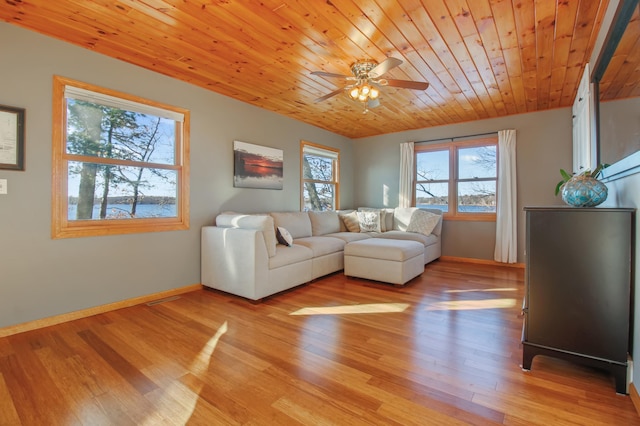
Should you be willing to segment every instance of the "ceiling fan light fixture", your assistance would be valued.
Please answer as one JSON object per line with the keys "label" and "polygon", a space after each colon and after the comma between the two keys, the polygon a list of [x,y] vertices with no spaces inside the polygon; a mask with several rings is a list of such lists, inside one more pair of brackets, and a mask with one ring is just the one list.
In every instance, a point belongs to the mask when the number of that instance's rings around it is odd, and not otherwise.
{"label": "ceiling fan light fixture", "polygon": [[315,102],[319,102],[346,91],[351,99],[364,104],[364,113],[370,108],[379,106],[380,88],[388,85],[393,87],[413,89],[414,90],[426,90],[428,83],[414,81],[398,80],[388,80],[380,77],[392,69],[402,64],[402,60],[395,58],[389,57],[380,63],[371,59],[359,60],[351,65],[352,76],[337,74],[321,71],[313,71],[312,75],[343,78],[353,81],[354,83],[316,99]]}
{"label": "ceiling fan light fixture", "polygon": [[365,102],[378,98],[379,94],[379,90],[374,86],[370,85],[367,81],[362,81],[356,86],[352,88],[349,92],[349,96],[354,100],[361,102]]}

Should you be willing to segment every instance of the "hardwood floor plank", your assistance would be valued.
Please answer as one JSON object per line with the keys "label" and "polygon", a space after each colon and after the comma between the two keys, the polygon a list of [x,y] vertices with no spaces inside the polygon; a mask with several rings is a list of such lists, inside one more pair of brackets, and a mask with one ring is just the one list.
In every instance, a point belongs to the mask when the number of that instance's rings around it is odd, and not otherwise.
{"label": "hardwood floor plank", "polygon": [[404,399],[397,398],[382,405],[378,413],[390,419],[394,419],[404,425],[412,425],[421,426],[432,425],[436,426],[443,425],[468,425],[469,423],[446,414],[420,405]]}
{"label": "hardwood floor plank", "polygon": [[108,424],[110,420],[108,415],[104,411],[100,405],[94,398],[93,386],[84,386],[85,382],[84,376],[87,371],[83,369],[78,371],[74,366],[73,358],[66,358],[64,352],[55,352],[52,348],[48,347],[38,350],[37,355],[54,382],[57,389],[59,389],[64,401],[64,406],[69,408],[79,420],[79,424]]}
{"label": "hardwood floor plank", "polygon": [[0,357],[4,357],[15,353],[15,352],[9,340],[0,338]]}
{"label": "hardwood floor plank", "polygon": [[16,425],[21,423],[21,422],[13,402],[13,400],[9,391],[7,384],[4,379],[4,375],[0,372],[0,425]]}
{"label": "hardwood floor plank", "polygon": [[155,390],[157,386],[130,362],[111,347],[90,330],[80,331],[80,336],[112,367],[135,388],[142,394]]}
{"label": "hardwood floor plank", "polygon": [[136,420],[131,416],[129,415],[129,411],[126,406],[120,400],[110,393],[109,392],[96,396],[96,403],[100,405],[104,412],[108,413],[109,419],[111,424],[123,425],[127,426],[131,425],[133,426],[137,424]]}
{"label": "hardwood floor plank", "polygon": [[[120,373],[117,368],[122,369],[121,365],[113,366],[87,343],[77,349],[78,354],[73,357],[79,371],[86,371],[83,377],[87,384],[95,393],[94,397],[103,408],[104,412],[108,414],[112,424],[147,424],[162,424],[167,422],[156,412],[158,411],[131,382]],[[73,334],[81,333],[87,329],[81,326],[82,330],[76,330]],[[86,326],[85,322],[81,325]],[[114,359],[118,359],[117,355]]]}
{"label": "hardwood floor plank", "polygon": [[35,395],[29,393],[28,385],[29,384],[21,367],[18,363],[17,356],[14,354],[0,358],[0,372],[4,378],[10,398],[14,401],[13,406],[18,416],[24,424],[37,424],[44,421],[44,419],[39,418],[37,404],[39,402],[34,399]]}
{"label": "hardwood floor plank", "polygon": [[0,424],[19,425],[66,424],[169,425],[199,424],[278,425],[300,424],[447,425],[452,424],[503,425],[640,425],[640,419],[629,396],[616,395],[612,377],[606,372],[539,355],[528,373],[521,370],[523,269],[441,260],[428,265],[423,275],[403,287],[344,277],[340,272],[253,304],[241,298],[209,290],[191,292],[153,306],[138,305],[0,339]]}
{"label": "hardwood floor plank", "polygon": [[446,392],[443,392],[419,383],[412,384],[409,388],[405,383],[394,383],[387,381],[382,381],[377,378],[373,378],[369,383],[373,386],[384,389],[390,394],[416,403],[442,413],[445,413],[451,417],[474,424],[502,424],[504,418],[504,414],[500,412],[472,402],[471,399],[458,397]]}
{"label": "hardwood floor plank", "polygon": [[50,330],[44,329],[16,335],[10,341],[15,353],[0,360],[0,371],[4,376],[16,409],[22,421],[28,423],[32,420],[45,424],[56,424],[60,423],[73,424],[79,424],[79,420],[71,409],[72,404],[68,404],[64,393],[57,385],[55,378],[47,368],[46,364],[43,360],[43,353],[50,352],[49,337]]}
{"label": "hardwood floor plank", "polygon": [[[158,413],[168,420],[172,424],[178,425],[193,424],[211,424],[214,420],[220,424],[242,424],[242,422],[236,418],[230,413],[217,409],[214,405],[209,404],[207,400],[202,396],[206,391],[204,383],[196,378],[187,374],[165,388],[159,388],[146,395],[156,408]],[[189,381],[184,378],[190,376],[193,380]]]}

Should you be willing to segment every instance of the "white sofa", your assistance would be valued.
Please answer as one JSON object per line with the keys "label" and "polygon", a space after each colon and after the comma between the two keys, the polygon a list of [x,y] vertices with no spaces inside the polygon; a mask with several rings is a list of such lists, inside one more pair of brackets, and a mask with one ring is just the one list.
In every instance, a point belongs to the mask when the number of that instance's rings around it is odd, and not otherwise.
{"label": "white sofa", "polygon": [[[350,242],[371,238],[388,238],[417,241],[424,244],[424,264],[429,263],[441,256],[441,234],[442,226],[441,211],[414,208],[374,209],[362,208],[358,211],[326,212],[274,212],[266,214],[254,214],[224,213],[217,216],[215,226],[202,227],[201,250],[201,279],[203,285],[252,300],[259,300],[271,295],[311,281],[322,276],[342,270],[344,266],[344,246]],[[378,214],[380,229],[370,232],[351,232],[346,228],[345,222],[353,228],[353,217],[375,218]],[[287,230],[294,240],[290,246],[278,243],[276,234],[279,227]],[[426,219],[430,222],[426,229],[433,228],[430,232],[420,232],[421,219]],[[371,227],[368,221],[363,227],[365,231]]]}

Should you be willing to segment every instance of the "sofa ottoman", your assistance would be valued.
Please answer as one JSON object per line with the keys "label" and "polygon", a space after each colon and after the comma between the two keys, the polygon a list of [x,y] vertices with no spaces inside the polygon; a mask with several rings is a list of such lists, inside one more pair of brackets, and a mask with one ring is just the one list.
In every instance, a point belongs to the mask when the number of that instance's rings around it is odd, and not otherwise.
{"label": "sofa ottoman", "polygon": [[365,240],[350,242],[344,247],[344,275],[349,276],[402,285],[424,272],[424,245],[415,241],[384,239],[373,238]]}

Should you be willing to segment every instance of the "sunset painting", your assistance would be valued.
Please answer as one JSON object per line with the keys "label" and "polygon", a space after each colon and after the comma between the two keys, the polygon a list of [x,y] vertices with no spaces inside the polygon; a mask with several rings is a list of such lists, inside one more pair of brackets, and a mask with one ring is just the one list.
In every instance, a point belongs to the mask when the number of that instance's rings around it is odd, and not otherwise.
{"label": "sunset painting", "polygon": [[247,188],[276,189],[283,189],[283,151],[279,149],[271,148],[243,142],[239,141],[234,141],[234,187]]}

